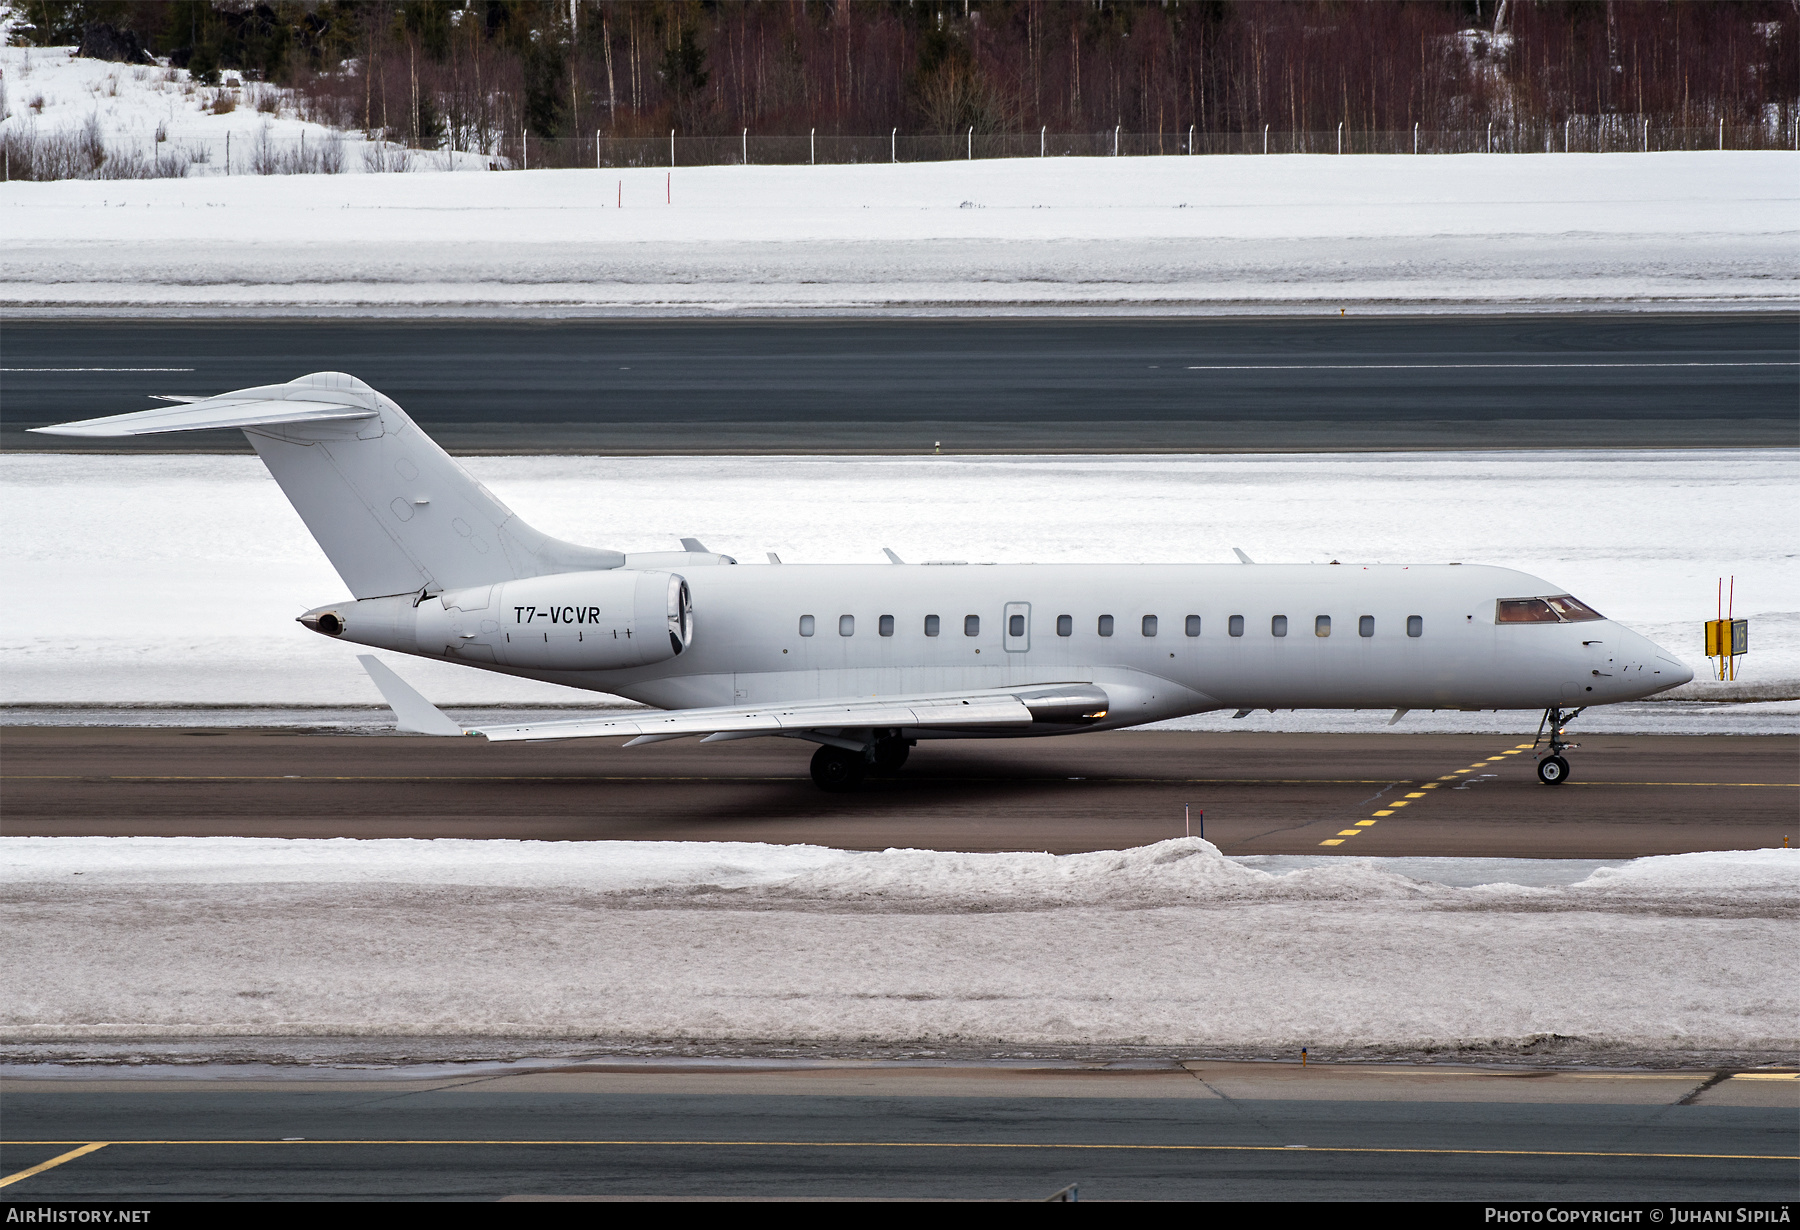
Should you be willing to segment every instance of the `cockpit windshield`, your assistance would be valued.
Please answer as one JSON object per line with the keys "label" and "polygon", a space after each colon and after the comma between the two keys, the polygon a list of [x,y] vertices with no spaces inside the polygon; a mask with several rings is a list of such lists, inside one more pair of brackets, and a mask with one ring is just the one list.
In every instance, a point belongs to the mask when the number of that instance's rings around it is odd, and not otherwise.
{"label": "cockpit windshield", "polygon": [[1569,595],[1559,595],[1545,599],[1565,622],[1578,622],[1600,620],[1604,618],[1600,613]]}
{"label": "cockpit windshield", "polygon": [[1581,622],[1599,620],[1605,618],[1590,607],[1568,595],[1558,595],[1540,598],[1498,599],[1496,610],[1496,623],[1529,623]]}
{"label": "cockpit windshield", "polygon": [[1543,599],[1535,598],[1503,599],[1498,601],[1496,623],[1551,623],[1560,622],[1555,612]]}

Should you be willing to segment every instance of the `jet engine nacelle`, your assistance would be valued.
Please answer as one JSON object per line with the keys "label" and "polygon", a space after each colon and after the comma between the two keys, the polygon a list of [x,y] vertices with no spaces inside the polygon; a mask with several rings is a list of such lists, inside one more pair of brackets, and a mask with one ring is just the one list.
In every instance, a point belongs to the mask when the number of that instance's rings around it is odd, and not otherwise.
{"label": "jet engine nacelle", "polygon": [[689,587],[682,576],[668,572],[617,569],[549,575],[451,591],[417,600],[404,596],[344,603],[307,613],[301,622],[323,634],[374,646],[518,668],[554,670],[599,670],[628,668],[663,662],[684,652],[692,643],[693,620]]}
{"label": "jet engine nacelle", "polygon": [[660,663],[682,653],[692,641],[692,609],[687,582],[678,574],[620,569],[544,576],[455,591],[419,603],[417,634],[420,651],[429,652],[442,644],[450,657],[481,658],[488,649],[500,665],[538,669],[579,670],[615,669]]}

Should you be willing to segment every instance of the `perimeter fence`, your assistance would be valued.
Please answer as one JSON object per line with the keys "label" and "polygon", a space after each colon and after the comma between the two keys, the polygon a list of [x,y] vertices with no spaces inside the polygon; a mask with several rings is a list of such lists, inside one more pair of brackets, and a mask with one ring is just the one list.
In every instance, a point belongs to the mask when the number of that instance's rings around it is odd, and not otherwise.
{"label": "perimeter fence", "polygon": [[1800,107],[1788,107],[1753,123],[1682,126],[1634,116],[1587,116],[1547,125],[1487,125],[1480,128],[1298,131],[1274,128],[1229,132],[1186,130],[1134,134],[1119,128],[1089,132],[913,134],[738,134],[543,138],[520,133],[501,138],[484,151],[458,150],[332,131],[318,136],[278,137],[268,130],[158,142],[102,141],[93,124],[82,130],[39,132],[27,125],[0,130],[0,159],[5,179],[158,178],[197,175],[294,174],[743,165],[845,165],[1065,157],[1168,157],[1234,155],[1400,155],[1662,152],[1678,150],[1800,150]]}
{"label": "perimeter fence", "polygon": [[1795,137],[1800,130],[1790,115],[1783,123],[1678,127],[1627,117],[1587,117],[1552,126],[1457,129],[1286,131],[1270,127],[1255,131],[1131,133],[1118,129],[1081,133],[995,133],[854,135],[759,135],[744,129],[735,135],[612,137],[555,140],[511,138],[499,152],[518,165],[615,167],[903,163],[1042,157],[1114,157],[1297,154],[1414,154],[1624,152],[1718,149],[1800,149]]}

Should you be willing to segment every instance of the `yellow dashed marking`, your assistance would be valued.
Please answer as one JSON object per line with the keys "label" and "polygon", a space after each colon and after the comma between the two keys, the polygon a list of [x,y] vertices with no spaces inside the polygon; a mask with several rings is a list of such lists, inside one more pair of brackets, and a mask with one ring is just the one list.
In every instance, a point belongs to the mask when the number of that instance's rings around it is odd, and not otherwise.
{"label": "yellow dashed marking", "polygon": [[1422,792],[1411,792],[1404,797],[1407,799],[1416,799],[1426,797]]}
{"label": "yellow dashed marking", "polygon": [[1393,814],[1392,810],[1379,810],[1372,813],[1373,816],[1378,817],[1382,817],[1389,816]]}
{"label": "yellow dashed marking", "polygon": [[1396,800],[1391,803],[1389,807],[1396,809],[1405,807],[1409,805],[1405,800]]}
{"label": "yellow dashed marking", "polygon": [[1361,829],[1351,829],[1341,830],[1338,835],[1341,837],[1350,837],[1359,835]]}
{"label": "yellow dashed marking", "polygon": [[[1466,774],[1472,770],[1467,769],[1460,769],[1453,771],[1453,774]],[[1444,778],[1443,780],[1454,780],[1454,776]]]}
{"label": "yellow dashed marking", "polygon": [[1487,758],[1487,762],[1501,761],[1504,759],[1504,755],[1500,756],[1495,756]]}
{"label": "yellow dashed marking", "polygon": [[1357,821],[1356,824],[1359,827],[1367,827],[1375,825],[1377,821],[1373,819]]}
{"label": "yellow dashed marking", "polygon": [[1327,839],[1321,842],[1320,845],[1325,846],[1334,846],[1343,844],[1342,839],[1333,838],[1335,839]]}

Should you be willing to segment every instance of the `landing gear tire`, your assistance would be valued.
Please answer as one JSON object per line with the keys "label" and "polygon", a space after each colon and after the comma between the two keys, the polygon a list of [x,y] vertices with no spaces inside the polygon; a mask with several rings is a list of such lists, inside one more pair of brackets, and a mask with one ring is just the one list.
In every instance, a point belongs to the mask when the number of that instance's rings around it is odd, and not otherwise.
{"label": "landing gear tire", "polygon": [[1542,759],[1537,763],[1537,775],[1542,783],[1548,785],[1558,785],[1567,781],[1570,772],[1568,762],[1560,756],[1553,755]]}
{"label": "landing gear tire", "polygon": [[897,773],[907,760],[910,752],[910,745],[900,738],[888,738],[877,742],[875,746],[873,767],[876,772],[884,774]]}
{"label": "landing gear tire", "polygon": [[816,785],[827,792],[845,792],[853,790],[861,784],[867,773],[867,764],[861,753],[823,744],[817,751],[811,760],[811,775]]}

